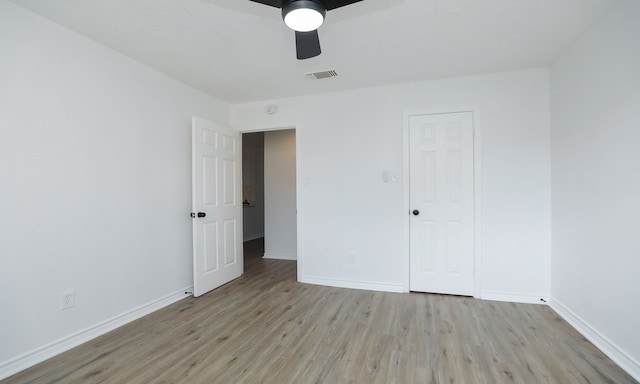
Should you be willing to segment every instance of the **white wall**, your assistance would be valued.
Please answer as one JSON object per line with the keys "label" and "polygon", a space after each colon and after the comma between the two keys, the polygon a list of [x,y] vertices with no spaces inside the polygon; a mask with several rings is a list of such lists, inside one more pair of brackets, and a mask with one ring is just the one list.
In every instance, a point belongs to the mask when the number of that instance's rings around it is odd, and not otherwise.
{"label": "white wall", "polygon": [[640,244],[638,237],[640,210],[640,125],[638,115],[640,103],[640,2],[633,0],[622,0],[586,35],[582,38],[551,67],[552,129],[552,286],[553,306],[640,381],[640,279]]}
{"label": "white wall", "polygon": [[[388,170],[402,176],[403,156],[403,111],[457,109],[461,107],[477,107],[481,132],[482,168],[482,297],[534,302],[549,295],[550,247],[550,192],[548,72],[545,68],[514,72],[408,84],[246,104],[232,107],[232,126],[242,130],[287,126],[297,126],[298,166],[299,276],[302,281],[375,289],[398,290],[408,289],[407,256],[404,252],[403,224],[409,214],[403,211],[403,182],[383,184],[382,171]],[[278,114],[268,116],[264,111],[269,103],[278,104]],[[356,265],[348,265],[346,256],[351,253],[356,255]]]}
{"label": "white wall", "polygon": [[252,193],[249,206],[243,206],[243,241],[247,241],[259,238],[264,237],[264,133],[261,132],[242,134],[242,168],[243,186],[250,186]]}
{"label": "white wall", "polygon": [[[192,285],[191,206],[191,116],[196,115],[229,125],[228,106],[68,30],[62,28],[4,0],[0,1],[0,307],[0,378],[45,356],[49,352],[73,343],[73,339],[39,350],[45,345],[93,327],[100,323],[151,303],[157,306],[184,297],[184,288]],[[76,290],[76,307],[70,310],[60,311],[60,292],[70,289]]]}
{"label": "white wall", "polygon": [[297,259],[297,247],[296,196],[296,133],[294,129],[270,131],[264,133],[264,167],[265,219],[265,258],[292,259]]}

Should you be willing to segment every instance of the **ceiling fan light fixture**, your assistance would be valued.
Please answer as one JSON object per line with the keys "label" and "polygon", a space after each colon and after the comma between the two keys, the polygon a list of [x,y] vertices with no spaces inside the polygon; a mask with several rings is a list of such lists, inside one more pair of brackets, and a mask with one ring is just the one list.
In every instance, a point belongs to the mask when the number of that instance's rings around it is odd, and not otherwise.
{"label": "ceiling fan light fixture", "polygon": [[315,1],[309,0],[295,0],[292,1],[282,8],[282,16],[286,25],[290,28],[298,32],[309,32],[318,29],[324,21],[326,10],[322,5]]}

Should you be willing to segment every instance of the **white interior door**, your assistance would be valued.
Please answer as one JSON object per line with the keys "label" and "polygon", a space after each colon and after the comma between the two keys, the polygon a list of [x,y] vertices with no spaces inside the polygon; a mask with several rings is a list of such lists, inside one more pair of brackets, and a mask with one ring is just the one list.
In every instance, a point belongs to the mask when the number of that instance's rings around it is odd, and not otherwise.
{"label": "white interior door", "polygon": [[192,173],[193,234],[194,296],[199,296],[240,276],[243,272],[241,177],[241,147],[239,134],[232,130],[194,116],[192,122]]}
{"label": "white interior door", "polygon": [[409,120],[410,182],[410,290],[416,291],[463,295],[473,295],[474,281],[474,265],[473,242],[474,233],[473,152],[473,114],[469,112],[411,116]]}

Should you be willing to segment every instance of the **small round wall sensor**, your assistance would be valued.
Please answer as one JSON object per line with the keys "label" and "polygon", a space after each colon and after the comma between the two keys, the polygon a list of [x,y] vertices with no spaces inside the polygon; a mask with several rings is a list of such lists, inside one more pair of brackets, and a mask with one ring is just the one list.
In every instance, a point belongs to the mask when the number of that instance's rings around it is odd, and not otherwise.
{"label": "small round wall sensor", "polygon": [[278,108],[277,107],[277,106],[273,104],[266,106],[266,113],[272,115],[276,113]]}

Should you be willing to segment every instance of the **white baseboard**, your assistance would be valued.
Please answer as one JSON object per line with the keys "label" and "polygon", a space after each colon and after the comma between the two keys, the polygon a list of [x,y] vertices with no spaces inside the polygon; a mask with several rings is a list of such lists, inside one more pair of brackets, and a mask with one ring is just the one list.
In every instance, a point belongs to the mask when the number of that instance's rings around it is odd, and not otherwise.
{"label": "white baseboard", "polygon": [[480,297],[482,300],[501,301],[520,303],[533,304],[542,304],[544,305],[548,303],[549,297],[544,295],[524,294],[505,292],[483,290]]}
{"label": "white baseboard", "polygon": [[346,288],[366,290],[389,292],[400,293],[404,292],[403,288],[401,284],[397,284],[376,282],[356,281],[328,278],[309,276],[302,276],[299,280],[300,282],[310,284]]}
{"label": "white baseboard", "polygon": [[260,233],[258,234],[248,235],[244,237],[243,242],[245,242],[257,239],[262,238],[264,237],[264,233]]}
{"label": "white baseboard", "polygon": [[140,318],[189,296],[184,292],[193,292],[193,286],[190,286],[168,295],[101,322],[70,335],[1,363],[0,364],[0,380],[8,377],[48,359],[82,344],[124,325]]}
{"label": "white baseboard", "polygon": [[610,340],[594,328],[572,311],[560,302],[552,297],[549,302],[549,306],[606,355],[636,380],[640,381],[640,363]]}
{"label": "white baseboard", "polygon": [[289,254],[269,253],[264,253],[263,258],[268,259],[289,260],[297,260],[297,255],[295,254]]}

